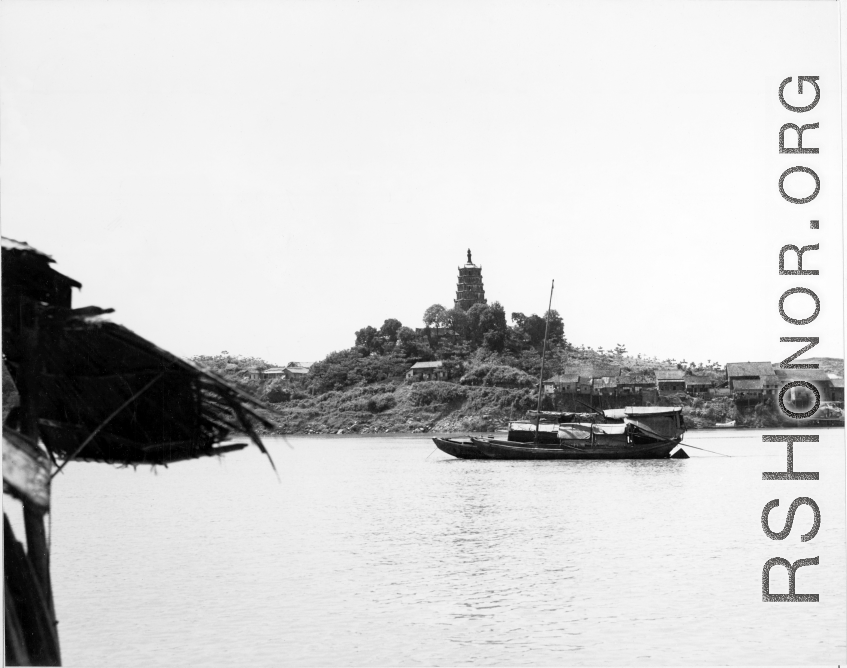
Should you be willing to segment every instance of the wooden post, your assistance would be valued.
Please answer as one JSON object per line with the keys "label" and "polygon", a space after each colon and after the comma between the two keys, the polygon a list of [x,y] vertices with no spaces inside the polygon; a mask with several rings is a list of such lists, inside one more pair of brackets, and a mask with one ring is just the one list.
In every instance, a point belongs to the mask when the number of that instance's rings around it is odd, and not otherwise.
{"label": "wooden post", "polygon": [[[20,432],[37,444],[39,437],[37,401],[41,360],[40,355],[41,334],[39,324],[38,305],[28,300],[21,304],[21,361],[17,382],[20,401]],[[27,549],[27,556],[40,583],[50,613],[55,619],[55,614],[49,568],[49,553],[44,522],[44,510],[31,503],[23,501],[23,510]]]}

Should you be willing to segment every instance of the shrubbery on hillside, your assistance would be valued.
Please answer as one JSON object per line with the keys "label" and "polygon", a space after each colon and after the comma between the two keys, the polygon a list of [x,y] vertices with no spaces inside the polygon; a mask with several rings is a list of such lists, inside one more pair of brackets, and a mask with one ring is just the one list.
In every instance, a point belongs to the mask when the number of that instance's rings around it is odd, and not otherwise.
{"label": "shrubbery on hillside", "polygon": [[507,387],[528,387],[537,386],[537,380],[522,370],[501,364],[484,363],[473,368],[461,378],[460,383],[467,385],[473,385]]}
{"label": "shrubbery on hillside", "polygon": [[414,406],[427,406],[435,404],[445,404],[464,399],[467,395],[467,390],[463,387],[450,382],[438,381],[423,381],[414,383],[409,389],[408,398],[410,404]]}
{"label": "shrubbery on hillside", "polygon": [[318,394],[333,390],[340,390],[362,384],[370,384],[403,377],[410,365],[407,359],[397,355],[362,355],[356,348],[343,351],[334,352],[312,366],[309,375],[309,388]]}

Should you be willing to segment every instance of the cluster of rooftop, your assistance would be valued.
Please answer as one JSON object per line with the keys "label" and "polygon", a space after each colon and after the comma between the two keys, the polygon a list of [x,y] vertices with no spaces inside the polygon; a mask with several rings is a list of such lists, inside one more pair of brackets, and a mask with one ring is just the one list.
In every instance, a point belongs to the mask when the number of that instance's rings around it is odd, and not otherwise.
{"label": "cluster of rooftop", "polygon": [[248,369],[248,377],[253,380],[280,379],[297,383],[304,382],[308,376],[311,365],[304,365],[297,362],[290,362],[284,367],[272,367],[264,369],[252,368]]}
{"label": "cluster of rooftop", "polygon": [[[821,401],[844,403],[844,379],[819,369],[781,369],[768,362],[758,362],[728,363],[726,367],[726,377],[728,389],[734,398],[758,401],[774,396],[788,383],[798,381],[807,382],[816,388],[820,394]],[[795,399],[793,389],[790,399]]]}
{"label": "cluster of rooftop", "polygon": [[609,396],[641,394],[643,400],[654,400],[659,396],[681,393],[692,395],[708,395],[720,383],[717,378],[709,376],[698,376],[679,369],[658,369],[653,374],[643,373],[624,373],[620,365],[592,365],[566,365],[562,373],[544,381],[546,394],[563,393],[590,396]]}
{"label": "cluster of rooftop", "polygon": [[[724,375],[697,375],[678,368],[659,369],[649,373],[624,373],[621,365],[566,365],[561,373],[543,381],[545,393],[551,395],[558,393],[586,396],[614,396],[639,395],[641,401],[654,401],[660,396],[683,394],[702,397],[731,397],[737,401],[758,402],[775,396],[781,387],[790,382],[803,380],[818,388],[822,401],[840,403],[844,402],[844,382],[842,378],[821,370],[785,370],[776,368],[769,362],[727,363]],[[415,363],[406,374],[407,380],[449,380],[451,375],[441,360]]]}

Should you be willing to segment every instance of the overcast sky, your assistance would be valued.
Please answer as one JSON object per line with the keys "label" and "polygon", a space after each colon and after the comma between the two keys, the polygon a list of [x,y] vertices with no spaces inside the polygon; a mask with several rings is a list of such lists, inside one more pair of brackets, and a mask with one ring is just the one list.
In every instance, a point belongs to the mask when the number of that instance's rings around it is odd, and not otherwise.
{"label": "overcast sky", "polygon": [[[414,328],[430,304],[453,305],[457,270],[469,246],[483,270],[486,296],[511,312],[540,313],[546,308],[550,279],[557,279],[553,305],[563,316],[569,341],[597,347],[624,343],[632,353],[701,361],[780,360],[791,351],[779,336],[820,336],[819,355],[842,356],[841,167],[838,7],[836,2],[571,3],[567,2],[118,2],[5,2],[0,5],[0,139],[2,170],[2,233],[54,255],[57,269],[84,283],[74,304],[115,307],[114,319],[178,354],[240,353],[279,363],[313,361],[353,344],[355,329],[393,317]],[[821,315],[802,328],[782,322],[776,304],[784,289],[809,286],[821,297]],[[808,205],[789,204],[778,193],[779,174],[794,165],[812,166],[822,179],[821,194]],[[790,113],[777,100],[779,82],[798,75],[820,76],[821,102],[807,114]],[[807,254],[806,267],[821,269],[820,277],[778,277],[780,246],[817,243],[821,251]],[[786,122],[821,124],[805,138],[820,155],[778,155],[778,129]],[[789,314],[804,318],[811,310],[803,295],[788,298]],[[788,194],[804,195],[809,177],[797,173],[787,181]],[[785,92],[790,103],[806,104],[814,95],[798,96],[794,82]]]}

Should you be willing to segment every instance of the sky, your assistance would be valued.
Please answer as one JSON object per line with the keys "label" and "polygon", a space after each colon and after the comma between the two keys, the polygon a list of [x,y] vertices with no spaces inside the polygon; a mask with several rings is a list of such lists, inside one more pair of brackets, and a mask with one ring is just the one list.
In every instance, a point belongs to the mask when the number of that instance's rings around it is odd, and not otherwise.
{"label": "sky", "polygon": [[[116,308],[113,319],[179,355],[228,353],[262,357],[273,363],[312,362],[354,343],[354,331],[392,317],[417,328],[428,305],[453,306],[457,272],[469,247],[483,271],[486,296],[511,312],[543,313],[555,278],[554,302],[571,343],[597,347],[623,343],[632,354],[699,361],[778,361],[794,351],[779,336],[819,336],[816,355],[843,357],[839,10],[836,2],[320,2],[5,2],[0,5],[0,227],[4,236],[27,242],[57,259],[56,268],[84,284],[74,303]],[[778,194],[779,174],[796,164],[813,168],[821,180],[820,194],[808,204],[790,204]],[[814,290],[821,300],[821,314],[809,326],[790,325],[777,312],[781,293],[797,286]],[[788,123],[820,123],[803,138],[819,155],[779,155],[778,128]],[[778,276],[779,248],[819,243],[804,263],[820,276]],[[821,102],[810,112],[792,113],[778,102],[779,83],[791,76],[785,99],[796,106],[811,101],[812,89],[796,90],[796,76],[820,76]],[[794,294],[785,301],[788,314],[800,318],[812,313],[807,295]],[[799,172],[786,179],[787,194],[806,195],[812,178]]]}

